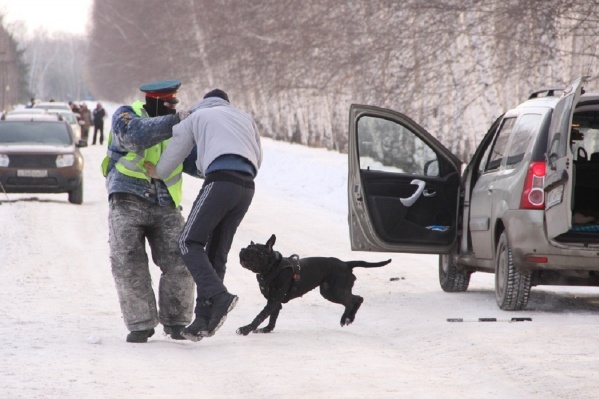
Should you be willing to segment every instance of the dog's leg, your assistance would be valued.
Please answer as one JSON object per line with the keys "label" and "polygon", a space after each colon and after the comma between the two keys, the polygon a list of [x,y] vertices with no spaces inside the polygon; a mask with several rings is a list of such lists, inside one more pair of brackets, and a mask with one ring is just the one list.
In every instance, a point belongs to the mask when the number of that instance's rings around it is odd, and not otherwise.
{"label": "dog's leg", "polygon": [[363,302],[363,298],[359,296],[353,295],[353,301],[350,305],[346,305],[346,309],[341,318],[340,322],[341,326],[345,326],[351,324],[354,320],[357,312]]}
{"label": "dog's leg", "polygon": [[[277,302],[269,300],[264,308],[249,325],[244,326],[237,329],[236,333],[242,335],[247,335],[251,332],[256,330],[259,326],[267,317],[271,316],[269,323],[265,329],[271,328],[267,331],[260,331],[263,332],[269,332],[273,330],[275,325],[278,314],[282,306],[280,302]],[[275,316],[273,321],[272,317],[273,313]]]}
{"label": "dog's leg", "polygon": [[343,305],[345,309],[340,321],[342,327],[350,324],[354,321],[355,316],[363,301],[362,297],[352,294],[353,283],[356,279],[354,275],[350,273],[343,278],[337,278],[334,285],[326,283],[323,283],[320,288],[320,292],[323,297],[331,302]]}
{"label": "dog's leg", "polygon": [[254,330],[255,333],[269,333],[273,331],[280,311],[283,305],[279,304],[279,307],[274,309],[270,315],[269,322],[265,327]]}

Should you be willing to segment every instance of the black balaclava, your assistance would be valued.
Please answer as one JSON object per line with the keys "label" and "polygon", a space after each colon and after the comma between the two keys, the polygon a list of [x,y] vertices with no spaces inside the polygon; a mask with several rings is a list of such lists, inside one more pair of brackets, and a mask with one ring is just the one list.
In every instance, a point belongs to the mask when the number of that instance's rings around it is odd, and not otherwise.
{"label": "black balaclava", "polygon": [[146,96],[145,99],[145,103],[144,107],[148,113],[151,117],[168,115],[176,113],[176,110],[164,106],[165,99],[158,99]]}

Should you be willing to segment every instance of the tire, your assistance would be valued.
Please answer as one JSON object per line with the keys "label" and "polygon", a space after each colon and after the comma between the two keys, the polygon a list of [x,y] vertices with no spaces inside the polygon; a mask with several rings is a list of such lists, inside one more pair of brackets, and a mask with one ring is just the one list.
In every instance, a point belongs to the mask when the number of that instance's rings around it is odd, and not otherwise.
{"label": "tire", "polygon": [[68,192],[68,200],[70,203],[77,204],[82,204],[83,202],[83,180],[80,185],[72,191]]}
{"label": "tire", "polygon": [[466,291],[469,285],[471,274],[471,272],[462,272],[457,269],[454,254],[439,255],[439,281],[442,289],[446,292],[462,292]]}
{"label": "tire", "polygon": [[517,270],[513,262],[513,257],[511,248],[505,230],[501,235],[497,246],[495,276],[495,288],[497,304],[499,308],[503,310],[514,311],[521,310],[526,307],[530,295],[531,285],[531,277],[530,273],[522,273]]}

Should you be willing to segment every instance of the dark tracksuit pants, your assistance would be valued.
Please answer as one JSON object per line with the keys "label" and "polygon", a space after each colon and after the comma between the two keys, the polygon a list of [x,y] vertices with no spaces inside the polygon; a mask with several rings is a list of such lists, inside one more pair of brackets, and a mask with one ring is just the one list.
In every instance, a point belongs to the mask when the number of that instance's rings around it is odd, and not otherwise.
{"label": "dark tracksuit pants", "polygon": [[254,185],[253,178],[247,174],[231,171],[217,171],[208,175],[193,205],[179,241],[182,257],[196,284],[197,293],[195,313],[204,317],[208,316],[206,307],[202,305],[210,298],[227,290],[224,284],[224,279],[228,254],[237,228],[244,217],[252,201],[254,193]]}

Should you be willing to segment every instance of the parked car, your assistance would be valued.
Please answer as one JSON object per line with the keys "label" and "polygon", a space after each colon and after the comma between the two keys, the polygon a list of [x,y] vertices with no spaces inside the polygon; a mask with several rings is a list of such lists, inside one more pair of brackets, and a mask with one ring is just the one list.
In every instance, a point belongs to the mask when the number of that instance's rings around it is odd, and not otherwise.
{"label": "parked car", "polygon": [[34,114],[36,115],[41,114],[45,114],[48,112],[44,109],[23,108],[19,108],[8,112],[5,114],[0,118],[1,120],[5,120],[11,117],[16,117],[22,115],[30,115]]}
{"label": "parked car", "polygon": [[69,110],[70,111],[59,109],[48,109],[47,112],[51,114],[58,114],[70,125],[74,135],[76,143],[81,139],[81,124],[84,122],[80,122],[77,117],[77,114]]}
{"label": "parked car", "polygon": [[47,101],[43,102],[38,102],[33,105],[33,109],[40,108],[48,110],[61,110],[72,111],[71,107],[70,106],[67,102],[53,101]]}
{"label": "parked car", "polygon": [[68,193],[69,202],[80,205],[83,201],[83,158],[79,150],[82,142],[75,143],[70,126],[57,115],[36,115],[29,118],[0,121],[0,189],[5,193]]}
{"label": "parked car", "polygon": [[351,246],[353,250],[439,254],[439,282],[445,292],[467,291],[472,272],[495,273],[496,304],[503,310],[520,310],[526,307],[532,287],[540,285],[599,285],[599,149],[599,93],[584,93],[583,86],[588,78],[580,78],[565,89],[545,89],[532,93],[529,99],[494,121],[462,173],[461,161],[423,128],[403,114],[382,108],[355,104],[350,107],[348,193]]}
{"label": "parked car", "polygon": [[40,113],[32,112],[27,113],[25,112],[10,112],[6,114],[2,120],[52,120],[54,121],[63,119],[60,116],[55,114],[53,115],[48,114],[45,110],[40,110],[39,109]]}

